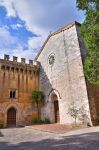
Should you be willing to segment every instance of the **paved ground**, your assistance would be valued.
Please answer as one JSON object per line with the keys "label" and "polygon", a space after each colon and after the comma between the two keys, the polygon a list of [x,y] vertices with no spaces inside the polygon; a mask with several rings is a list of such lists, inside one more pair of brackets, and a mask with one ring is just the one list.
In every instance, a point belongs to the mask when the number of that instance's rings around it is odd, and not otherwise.
{"label": "paved ground", "polygon": [[[71,125],[59,124],[46,124],[44,125],[36,125],[30,126],[30,128],[42,131],[46,131],[47,132],[60,134],[65,133],[74,129],[72,127]],[[76,129],[76,128],[75,127],[75,129]]]}
{"label": "paved ground", "polygon": [[4,129],[0,130],[0,150],[99,150],[99,127],[93,127],[89,128],[81,129],[62,134],[58,134],[54,133],[45,132],[33,129],[34,128],[14,128]]}

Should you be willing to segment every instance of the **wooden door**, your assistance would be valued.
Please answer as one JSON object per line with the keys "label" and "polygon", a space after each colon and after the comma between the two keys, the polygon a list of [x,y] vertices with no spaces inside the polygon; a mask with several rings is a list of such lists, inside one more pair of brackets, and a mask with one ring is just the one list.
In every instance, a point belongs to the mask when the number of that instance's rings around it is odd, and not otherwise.
{"label": "wooden door", "polygon": [[55,123],[56,123],[60,122],[59,109],[58,100],[56,101],[54,101],[54,107],[55,119]]}
{"label": "wooden door", "polygon": [[7,116],[7,125],[10,126],[16,125],[16,110],[14,108],[10,108],[8,111]]}

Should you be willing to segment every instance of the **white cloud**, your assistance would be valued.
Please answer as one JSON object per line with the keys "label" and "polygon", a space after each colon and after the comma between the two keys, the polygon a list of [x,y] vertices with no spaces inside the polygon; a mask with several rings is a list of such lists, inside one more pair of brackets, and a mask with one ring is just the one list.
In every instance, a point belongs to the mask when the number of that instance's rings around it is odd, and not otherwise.
{"label": "white cloud", "polygon": [[16,37],[12,37],[10,33],[6,28],[7,27],[0,27],[0,49],[5,49],[7,46],[8,48],[12,46],[12,49],[15,44],[15,47],[17,43],[18,45]]}
{"label": "white cloud", "polygon": [[[25,25],[27,29],[28,30],[29,30],[34,33],[37,33],[39,36],[40,37],[36,37],[30,38],[28,42],[28,47],[31,55],[31,51],[32,53],[32,57],[33,55],[33,50],[31,49],[38,48],[36,49],[40,48],[41,44],[46,38],[48,34],[47,30],[40,27],[39,28],[39,23],[38,26],[35,22],[35,21],[39,16],[41,12],[36,9],[35,6],[33,8],[33,0],[28,1],[26,0],[22,1],[24,0],[19,1],[21,0],[0,0],[0,5],[5,6],[7,10],[7,13],[8,17],[12,17],[11,16],[15,17],[17,14],[21,20],[25,21]],[[14,29],[16,29],[22,26],[19,24],[16,25],[12,25],[10,26]],[[21,50],[21,55],[22,53],[24,58],[24,53],[27,53],[27,51],[23,52]],[[10,51],[6,52],[9,53],[9,52]],[[18,53],[14,54],[17,55],[17,54]],[[28,56],[26,55],[25,55],[26,57]],[[9,37],[8,39],[10,39]]]}
{"label": "white cloud", "polygon": [[[28,44],[29,49],[32,50],[33,48],[37,48],[38,49],[42,44],[45,39],[48,35],[50,31],[53,31],[75,20],[81,21],[83,20],[83,16],[81,12],[79,14],[75,6],[76,1],[74,0],[53,0],[31,0],[0,0],[0,5],[6,7],[8,17],[14,16],[18,15],[20,19],[24,21],[25,23],[26,28],[32,32],[38,35],[41,35],[38,37],[34,37],[29,39]],[[12,26],[12,28],[18,28],[21,26],[19,25],[15,25],[17,26]]]}
{"label": "white cloud", "polygon": [[23,25],[18,23],[16,24],[14,24],[10,25],[12,29],[17,29],[23,27]]}
{"label": "white cloud", "polygon": [[31,50],[27,50],[23,51],[23,49],[19,48],[21,49],[11,49],[13,50],[9,49],[6,49],[2,50],[4,49],[0,50],[0,60],[2,58],[3,59],[4,58],[4,54],[10,54],[10,60],[12,60],[13,56],[17,56],[18,58],[19,63],[21,60],[21,58],[26,58],[26,60],[27,64],[29,59],[33,59],[33,57],[37,54],[35,51],[35,53]]}
{"label": "white cloud", "polygon": [[24,51],[23,50],[22,48],[18,49],[14,49],[13,52],[13,56],[17,56],[18,57],[18,61],[21,61],[21,58],[26,58],[26,62],[28,62],[29,59],[33,59],[37,53],[35,52],[33,52],[33,50],[28,49]]}
{"label": "white cloud", "polygon": [[7,13],[9,17],[12,16],[18,15],[20,19],[25,21],[27,29],[35,33],[39,33],[40,34],[45,33],[43,32],[47,30],[42,28],[44,27],[40,27],[38,23],[37,22],[38,19],[42,18],[43,12],[43,11],[40,6],[39,4],[38,7],[36,2],[35,4],[35,0],[28,0],[30,1],[24,0],[20,0],[22,1],[18,0],[17,1],[15,0],[0,0],[0,5],[5,6],[7,10]]}
{"label": "white cloud", "polygon": [[33,37],[29,38],[28,43],[29,50],[30,49],[40,49],[41,45],[43,45],[43,44],[46,39],[46,35],[45,34],[41,36],[38,35],[38,37]]}
{"label": "white cloud", "polygon": [[14,8],[13,2],[15,1],[11,0],[0,0],[0,4],[1,6],[5,6],[7,10],[7,16],[16,16],[16,12]]}
{"label": "white cloud", "polygon": [[35,33],[42,34],[40,35],[50,32],[50,30],[55,30],[56,28],[64,26],[64,25],[69,23],[77,19],[78,21],[82,21],[83,16],[81,12],[78,13],[78,12],[76,8],[76,1],[74,0],[54,0],[45,0],[47,1],[41,0],[0,0],[0,5],[2,5],[6,7],[8,16],[13,16],[18,15],[20,18],[21,19],[25,21],[26,25],[27,28],[31,31]]}
{"label": "white cloud", "polygon": [[12,56],[17,56],[19,58],[19,62],[22,57],[29,59],[34,59],[32,58],[36,55],[36,51],[35,53],[32,49],[28,49],[24,50],[22,45],[20,45],[16,37],[12,36],[9,31],[5,28],[4,27],[0,27],[0,58],[3,58],[4,56],[4,54],[9,54],[11,57],[12,60]]}

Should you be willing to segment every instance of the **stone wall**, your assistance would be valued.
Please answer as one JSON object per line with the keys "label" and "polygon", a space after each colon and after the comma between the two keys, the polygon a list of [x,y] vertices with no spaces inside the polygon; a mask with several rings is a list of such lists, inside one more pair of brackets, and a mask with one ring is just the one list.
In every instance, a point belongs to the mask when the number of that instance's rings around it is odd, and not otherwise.
{"label": "stone wall", "polygon": [[[80,108],[83,107],[89,122],[90,122],[90,118],[89,105],[86,87],[85,79],[83,71],[82,55],[84,59],[85,53],[85,49],[83,49],[83,43],[80,36],[80,31],[79,26],[74,23],[73,25],[66,28],[65,28],[57,33],[51,35],[50,37],[43,47],[42,51],[38,54],[37,61],[41,62],[40,75],[40,90],[41,90],[45,93],[46,99],[46,104],[44,108],[42,110],[42,119],[43,117],[47,117],[52,121],[50,122],[54,122],[54,113],[52,110],[52,102],[50,96],[51,91],[55,92],[58,98],[59,103],[60,123],[73,123],[74,121],[68,113],[69,106],[70,106],[73,101],[79,109]],[[51,66],[49,63],[49,59],[48,59],[51,54],[54,55],[55,59],[54,63]]]}
{"label": "stone wall", "polygon": [[90,107],[91,117],[93,125],[99,125],[99,86],[97,86],[90,84],[87,80],[87,87],[89,99]]}
{"label": "stone wall", "polygon": [[[2,123],[3,122],[5,126],[7,123],[7,111],[12,107],[14,107],[16,110],[17,112],[16,125],[23,124],[30,122],[33,118],[37,117],[37,109],[34,104],[33,106],[32,99],[32,91],[34,90],[38,90],[39,88],[39,84],[38,86],[39,80],[39,64],[34,65],[32,64],[27,64],[24,62],[19,63],[19,62],[13,60],[13,61],[8,60],[4,59],[5,60],[1,59],[0,62],[0,123]],[[15,97],[13,98],[10,97],[10,91],[15,91]],[[21,59],[24,60],[25,62],[25,59]]]}

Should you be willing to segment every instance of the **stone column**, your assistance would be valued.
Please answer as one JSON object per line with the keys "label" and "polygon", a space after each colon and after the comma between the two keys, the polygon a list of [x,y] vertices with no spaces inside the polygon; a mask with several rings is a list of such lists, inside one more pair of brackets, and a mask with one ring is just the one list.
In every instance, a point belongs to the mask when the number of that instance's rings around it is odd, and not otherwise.
{"label": "stone column", "polygon": [[28,74],[28,90],[30,94],[31,92],[31,72],[30,74],[31,71],[29,69]]}
{"label": "stone column", "polygon": [[36,90],[35,85],[35,71],[33,69],[32,76],[32,91]]}
{"label": "stone column", "polygon": [[15,79],[15,68],[13,68],[13,79]]}
{"label": "stone column", "polygon": [[29,73],[27,69],[26,76],[26,91],[28,94],[28,73]]}
{"label": "stone column", "polygon": [[29,81],[29,90],[31,94],[32,92],[32,70],[30,72],[29,79],[30,83]]}
{"label": "stone column", "polygon": [[25,71],[23,69],[22,76],[22,92],[24,92],[24,75]]}
{"label": "stone column", "polygon": [[9,67],[8,69],[6,65],[5,68],[5,74],[6,72],[5,79],[5,90],[4,88],[5,92],[4,91],[6,99],[10,98],[9,97],[9,90],[8,92],[9,88],[10,81],[9,78]]}
{"label": "stone column", "polygon": [[39,90],[39,72],[40,71],[36,70],[36,89]]}
{"label": "stone column", "polygon": [[39,90],[38,86],[39,87],[38,83],[39,84],[38,74],[38,70],[36,70],[35,73],[35,89],[38,90]]}
{"label": "stone column", "polygon": [[26,94],[26,87],[27,89],[26,85],[27,87],[26,82],[26,73],[27,75],[26,70],[24,70],[24,91]]}
{"label": "stone column", "polygon": [[4,92],[2,91],[4,91],[5,81],[5,67],[1,69],[0,74],[0,79],[1,77],[0,81],[1,80],[0,84],[1,96],[0,95],[1,99],[0,100],[3,101],[3,96]]}
{"label": "stone column", "polygon": [[20,93],[20,69],[19,67],[18,74],[18,90]]}

